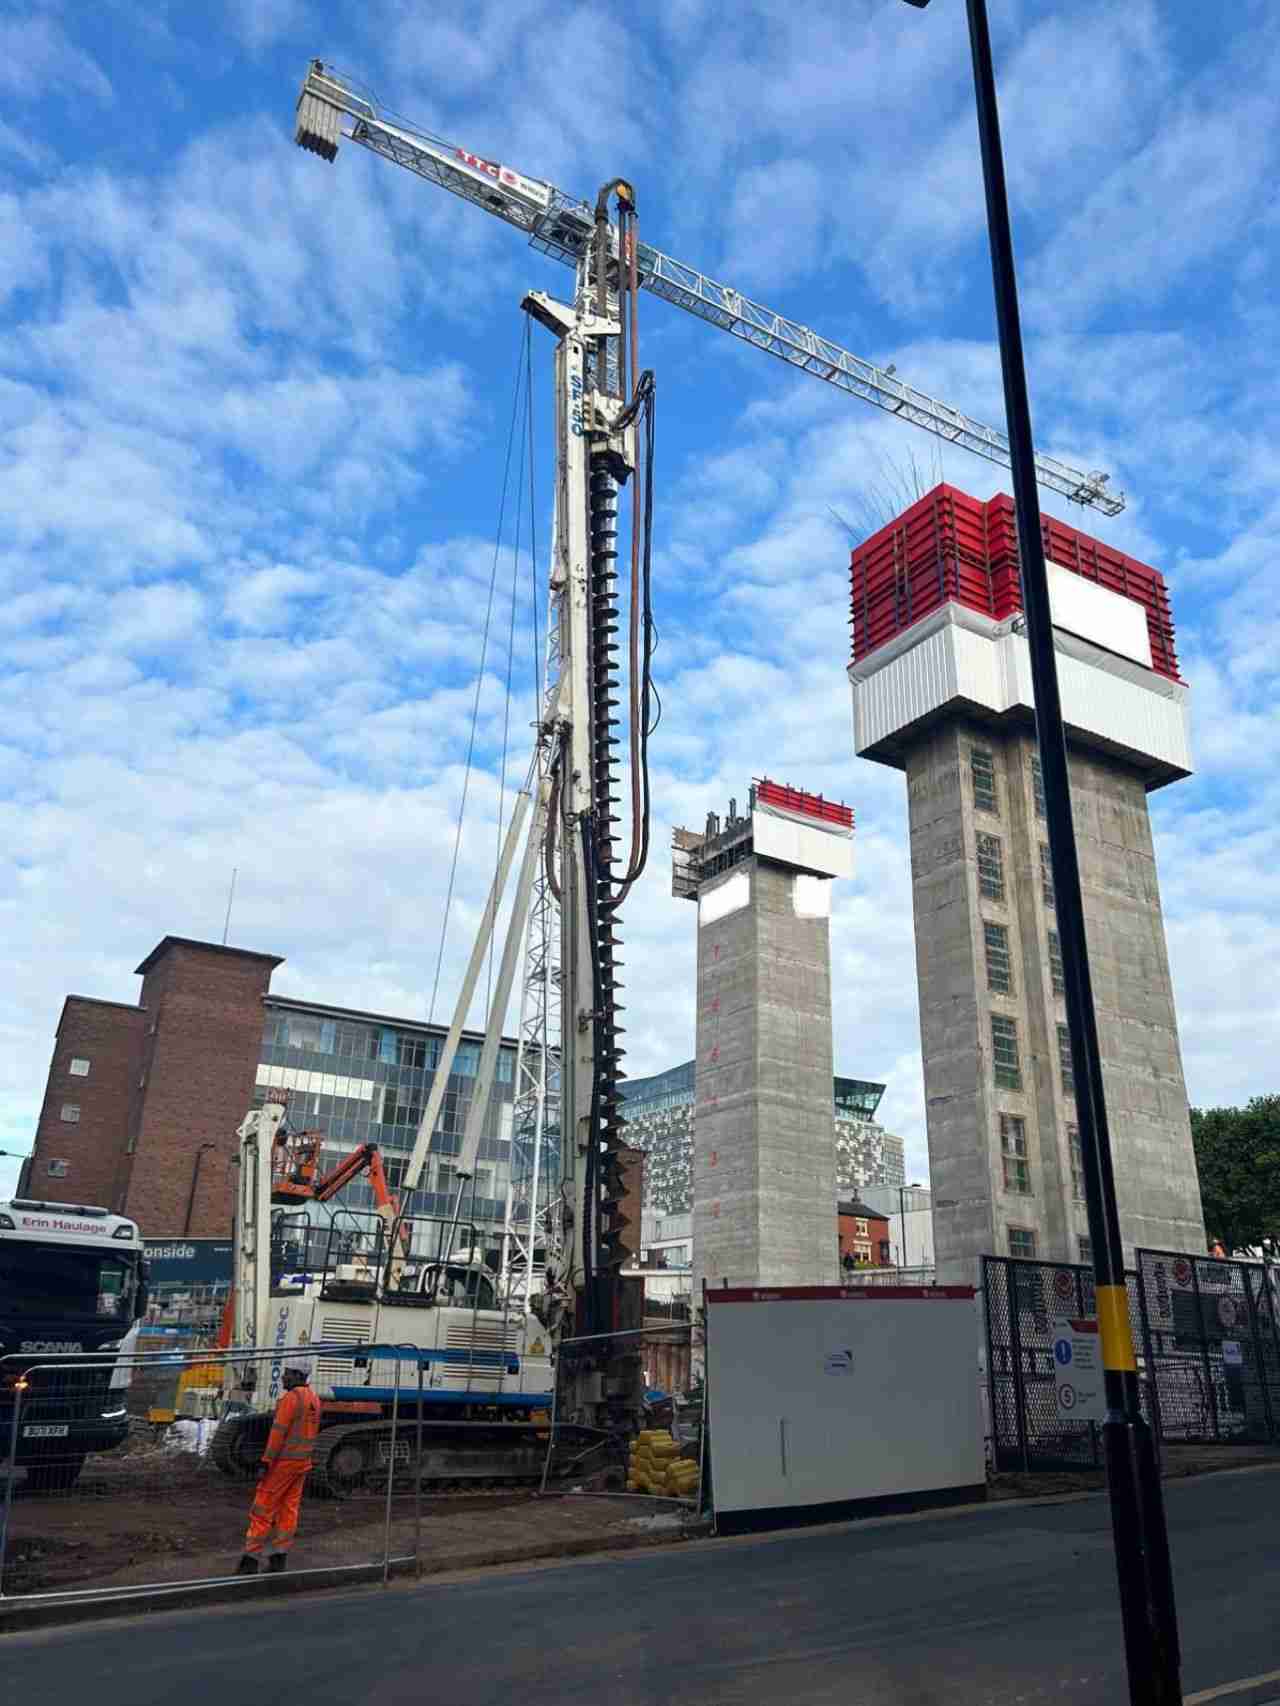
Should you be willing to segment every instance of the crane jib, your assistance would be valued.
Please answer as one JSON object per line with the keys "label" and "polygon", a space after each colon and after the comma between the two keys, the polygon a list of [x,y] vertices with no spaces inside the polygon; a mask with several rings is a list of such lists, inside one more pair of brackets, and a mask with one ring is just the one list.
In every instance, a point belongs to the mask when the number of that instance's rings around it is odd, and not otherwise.
{"label": "crane jib", "polygon": [[[391,123],[341,77],[316,60],[304,82],[298,105],[297,143],[331,161],[336,153],[340,118],[353,120],[350,139],[523,229],[536,249],[575,267],[592,236],[591,208],[548,184],[425,133]],[[1006,467],[1010,456],[1006,434],[970,417],[815,333],[655,249],[640,244],[637,259],[638,283],[648,290],[774,356],[951,443]],[[1111,491],[1106,473],[1081,470],[1037,451],[1034,463],[1038,482],[1072,501],[1115,515],[1125,508],[1124,494]]]}

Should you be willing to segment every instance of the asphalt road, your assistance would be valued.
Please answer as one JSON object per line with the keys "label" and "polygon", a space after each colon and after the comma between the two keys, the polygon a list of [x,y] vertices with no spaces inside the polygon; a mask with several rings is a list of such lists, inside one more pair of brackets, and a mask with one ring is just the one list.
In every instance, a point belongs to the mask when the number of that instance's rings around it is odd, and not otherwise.
{"label": "asphalt road", "polygon": [[[1026,1706],[1035,1702],[1125,1702],[1108,1507],[1098,1497],[1059,1505],[1000,1505],[976,1512],[766,1538],[720,1541],[541,1568],[305,1597],[248,1607],[222,1606],[4,1638],[0,1650],[7,1698],[34,1706],[91,1698],[95,1706],[218,1706],[303,1701],[309,1706],[429,1706],[578,1706]],[[1280,1670],[1280,1469],[1175,1482],[1168,1490],[1188,1693]],[[1280,1682],[1224,1697],[1224,1706],[1280,1701]]]}

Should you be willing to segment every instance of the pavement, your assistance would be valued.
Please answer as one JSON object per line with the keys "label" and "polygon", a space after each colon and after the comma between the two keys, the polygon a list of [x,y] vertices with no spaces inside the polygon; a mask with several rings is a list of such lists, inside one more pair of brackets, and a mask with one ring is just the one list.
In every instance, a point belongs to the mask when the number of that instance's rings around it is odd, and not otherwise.
{"label": "pavement", "polygon": [[[270,1605],[219,1606],[4,1637],[0,1649],[8,1694],[28,1706],[62,1706],[90,1685],[96,1706],[224,1706],[228,1697],[305,1699],[309,1706],[407,1706],[442,1697],[485,1706],[852,1706],[994,1706],[1127,1701],[1106,1497],[1086,1496],[1055,1503],[1017,1502],[961,1512],[683,1546],[551,1565],[434,1578],[428,1583],[325,1593]],[[1188,1706],[1274,1706],[1280,1692],[1280,1469],[1267,1468],[1180,1482],[1166,1488],[1177,1583]]]}

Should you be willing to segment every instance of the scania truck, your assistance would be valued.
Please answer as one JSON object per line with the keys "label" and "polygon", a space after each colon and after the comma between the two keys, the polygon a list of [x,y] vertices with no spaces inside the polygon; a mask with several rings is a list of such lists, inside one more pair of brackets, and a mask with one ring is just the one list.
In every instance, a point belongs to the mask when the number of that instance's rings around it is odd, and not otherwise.
{"label": "scania truck", "polygon": [[117,1363],[146,1307],[146,1273],[142,1243],[136,1223],[99,1207],[18,1199],[0,1201],[0,1460],[25,1468],[28,1486],[48,1490],[70,1487],[78,1479],[87,1454],[118,1448],[128,1437],[128,1370]]}

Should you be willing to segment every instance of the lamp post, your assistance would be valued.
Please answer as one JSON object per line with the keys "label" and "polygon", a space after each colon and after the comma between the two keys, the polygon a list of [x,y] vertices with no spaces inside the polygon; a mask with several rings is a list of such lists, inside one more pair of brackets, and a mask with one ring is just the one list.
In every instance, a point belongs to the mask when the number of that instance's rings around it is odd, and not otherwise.
{"label": "lamp post", "polygon": [[204,1141],[198,1147],[194,1158],[191,1182],[183,1230],[183,1236],[189,1234],[196,1200],[196,1195],[204,1153],[215,1148],[216,1144],[211,1141]]}
{"label": "lamp post", "polygon": [[[1152,1435],[1142,1416],[1125,1281],[1125,1270],[1090,971],[1034,461],[1034,452],[986,0],[966,0],[985,191],[1013,488],[1020,549],[1025,626],[1031,666],[1051,865],[1054,883],[1095,1279],[1107,1412],[1103,1426],[1131,1706],[1181,1706],[1180,1654],[1166,1522]],[[921,10],[930,0],[905,0]]]}
{"label": "lamp post", "polygon": [[[910,1186],[900,1185],[899,1189],[900,1201],[900,1217],[902,1241],[900,1267],[904,1270],[907,1266],[907,1234],[905,1214],[905,1189],[910,1187],[913,1191],[921,1187],[914,1181]],[[910,0],[914,4],[917,0]]]}

